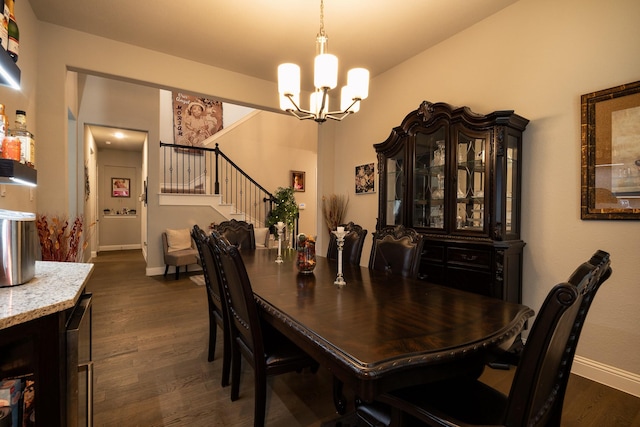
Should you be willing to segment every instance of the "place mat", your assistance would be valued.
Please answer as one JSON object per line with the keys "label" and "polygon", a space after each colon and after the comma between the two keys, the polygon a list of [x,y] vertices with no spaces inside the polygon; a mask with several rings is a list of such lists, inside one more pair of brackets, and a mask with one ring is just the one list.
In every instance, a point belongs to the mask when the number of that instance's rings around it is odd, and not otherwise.
{"label": "place mat", "polygon": [[330,421],[325,422],[321,424],[321,427],[355,427],[359,426],[357,417],[355,412],[350,413]]}
{"label": "place mat", "polygon": [[200,286],[204,286],[205,284],[204,275],[193,275],[189,277],[191,281]]}

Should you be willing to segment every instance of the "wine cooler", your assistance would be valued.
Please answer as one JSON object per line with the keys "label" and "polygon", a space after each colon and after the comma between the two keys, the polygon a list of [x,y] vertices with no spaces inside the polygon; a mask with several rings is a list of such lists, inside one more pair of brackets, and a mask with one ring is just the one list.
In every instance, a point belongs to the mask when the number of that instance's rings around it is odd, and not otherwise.
{"label": "wine cooler", "polygon": [[67,425],[75,427],[91,427],[93,423],[93,373],[92,350],[92,293],[83,293],[68,319],[66,327],[67,343],[67,385],[68,389],[67,410]]}

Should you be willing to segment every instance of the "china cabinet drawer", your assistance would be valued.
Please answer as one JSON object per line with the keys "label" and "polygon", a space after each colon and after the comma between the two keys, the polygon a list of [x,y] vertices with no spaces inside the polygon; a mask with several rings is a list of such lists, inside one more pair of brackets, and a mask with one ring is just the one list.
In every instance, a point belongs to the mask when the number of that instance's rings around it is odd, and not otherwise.
{"label": "china cabinet drawer", "polygon": [[425,244],[422,254],[422,259],[429,261],[444,262],[444,253],[445,251],[444,246],[434,245]]}
{"label": "china cabinet drawer", "polygon": [[478,268],[489,269],[491,262],[491,252],[486,250],[463,248],[452,247],[447,249],[447,259],[450,264],[457,264],[473,266]]}

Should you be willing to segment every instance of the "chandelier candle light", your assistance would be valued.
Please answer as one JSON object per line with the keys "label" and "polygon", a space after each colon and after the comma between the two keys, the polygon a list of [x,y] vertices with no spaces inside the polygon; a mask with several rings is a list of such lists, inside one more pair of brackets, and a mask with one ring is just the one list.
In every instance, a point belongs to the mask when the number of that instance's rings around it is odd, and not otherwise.
{"label": "chandelier candle light", "polygon": [[279,221],[276,225],[276,227],[278,235],[278,250],[277,257],[275,262],[278,263],[283,263],[282,255],[281,251],[283,230],[284,230],[284,223]]}
{"label": "chandelier candle light", "polygon": [[338,268],[336,280],[333,283],[339,286],[343,286],[347,284],[343,276],[343,250],[345,239],[346,233],[344,227],[337,227],[337,229],[332,232],[336,235],[337,241],[338,254],[337,261]]}
{"label": "chandelier candle light", "polygon": [[347,85],[341,89],[341,110],[329,111],[329,91],[337,86],[338,58],[334,55],[328,53],[328,37],[324,30],[324,2],[321,0],[320,7],[320,29],[316,39],[316,55],[314,65],[314,82],[315,90],[310,97],[310,109],[306,110],[300,108],[300,67],[292,63],[285,63],[278,66],[278,82],[280,102],[280,108],[302,120],[311,119],[321,123],[329,119],[340,121],[348,115],[359,111],[360,101],[368,97],[369,77],[369,70],[362,68],[354,68],[348,71],[347,80]]}

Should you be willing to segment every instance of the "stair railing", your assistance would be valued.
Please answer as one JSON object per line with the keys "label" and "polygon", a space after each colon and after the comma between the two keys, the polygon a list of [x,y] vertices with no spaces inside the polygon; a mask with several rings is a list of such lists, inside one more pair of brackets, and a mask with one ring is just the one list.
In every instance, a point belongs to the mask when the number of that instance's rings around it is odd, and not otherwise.
{"label": "stair railing", "polygon": [[160,142],[163,159],[163,181],[161,187],[161,193],[196,194],[212,194],[221,196],[221,204],[232,206],[233,213],[244,214],[244,221],[254,224],[254,227],[265,227],[267,216],[273,206],[274,196],[250,176],[220,150],[218,144],[213,148],[177,145]]}

